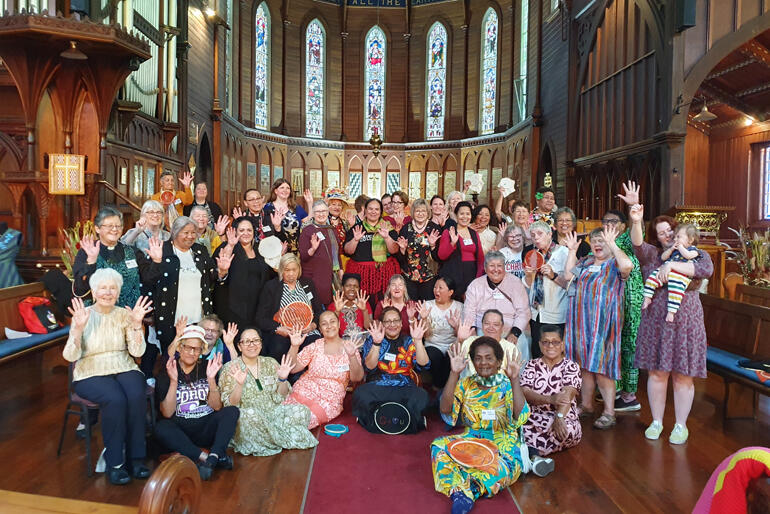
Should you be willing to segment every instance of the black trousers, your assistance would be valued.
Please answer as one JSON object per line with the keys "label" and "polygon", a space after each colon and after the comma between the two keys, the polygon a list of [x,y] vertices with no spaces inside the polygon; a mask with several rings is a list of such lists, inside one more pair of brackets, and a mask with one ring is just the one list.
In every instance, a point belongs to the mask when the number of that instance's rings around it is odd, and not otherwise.
{"label": "black trousers", "polygon": [[430,367],[426,372],[431,374],[433,385],[440,389],[444,387],[448,379],[449,374],[451,370],[451,363],[448,355],[437,348],[432,346],[426,346],[426,351],[430,360]]}
{"label": "black trousers", "polygon": [[234,406],[227,406],[211,414],[195,419],[162,419],[156,423],[154,434],[156,438],[166,450],[178,452],[191,459],[194,463],[198,462],[202,447],[209,448],[211,452],[221,457],[225,455],[227,447],[234,434],[240,413],[239,409]]}
{"label": "black trousers", "polygon": [[113,375],[96,376],[73,382],[73,391],[83,398],[98,404],[102,414],[102,432],[106,450],[105,459],[107,466],[114,467],[124,464],[124,450],[127,458],[131,460],[145,459],[146,453],[145,428],[146,396],[146,387],[144,375],[138,369]]}
{"label": "black trousers", "polygon": [[410,299],[416,301],[425,301],[434,299],[434,295],[433,290],[437,277],[435,277],[425,282],[417,282],[406,279],[406,285],[408,294]]}
{"label": "black trousers", "polygon": [[[545,324],[533,319],[530,321],[531,337],[531,358],[533,359],[541,357],[542,353],[539,345],[540,337],[540,327]],[[565,327],[565,323],[550,323],[551,325],[555,325],[561,327],[563,333]]]}
{"label": "black trousers", "polygon": [[154,369],[157,358],[159,354],[159,350],[155,345],[148,343],[146,346],[145,352],[143,355],[139,366],[141,371],[143,372],[146,378],[152,378],[154,375]]}

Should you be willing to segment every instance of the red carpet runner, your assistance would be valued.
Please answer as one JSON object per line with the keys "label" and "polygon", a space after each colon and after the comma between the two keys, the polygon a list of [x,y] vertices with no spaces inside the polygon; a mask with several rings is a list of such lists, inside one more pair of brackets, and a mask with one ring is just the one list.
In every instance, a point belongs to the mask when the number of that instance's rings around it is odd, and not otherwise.
{"label": "red carpet runner", "polygon": [[[346,424],[351,430],[340,438],[330,437],[321,431],[305,503],[304,514],[393,514],[410,513],[429,514],[449,512],[451,507],[449,498],[435,491],[431,471],[430,444],[433,439],[445,435],[444,425],[435,414],[428,418],[428,430],[414,435],[391,436],[371,434],[358,425],[352,417],[348,400],[344,413],[332,423]],[[482,498],[477,501],[472,514],[485,514],[520,513],[507,489],[492,498]]]}

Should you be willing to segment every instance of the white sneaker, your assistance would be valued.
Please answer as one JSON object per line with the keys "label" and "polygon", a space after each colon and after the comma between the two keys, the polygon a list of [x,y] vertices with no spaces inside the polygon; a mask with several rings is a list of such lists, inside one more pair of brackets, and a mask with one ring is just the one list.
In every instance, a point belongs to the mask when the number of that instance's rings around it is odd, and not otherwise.
{"label": "white sneaker", "polygon": [[688,440],[689,432],[686,426],[679,424],[675,424],[668,441],[672,444],[676,444],[678,445],[683,444]]}
{"label": "white sneaker", "polygon": [[555,464],[553,460],[554,459],[537,456],[532,460],[532,470],[535,475],[539,477],[544,477],[553,472],[555,468]]}
{"label": "white sneaker", "polygon": [[106,447],[102,451],[96,464],[95,471],[97,473],[104,473],[106,470],[106,462],[104,456],[106,451]]}
{"label": "white sneaker", "polygon": [[663,426],[660,421],[654,420],[645,431],[645,438],[652,440],[657,440],[660,436],[663,430]]}
{"label": "white sneaker", "polygon": [[150,377],[146,379],[146,385],[152,388],[155,388],[156,380],[155,378],[151,377]]}

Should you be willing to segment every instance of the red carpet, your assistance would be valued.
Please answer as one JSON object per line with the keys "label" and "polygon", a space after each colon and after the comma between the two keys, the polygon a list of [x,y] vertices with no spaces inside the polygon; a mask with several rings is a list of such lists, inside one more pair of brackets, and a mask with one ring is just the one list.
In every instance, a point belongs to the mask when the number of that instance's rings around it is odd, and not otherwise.
{"label": "red carpet", "polygon": [[[450,499],[434,490],[430,457],[430,444],[433,439],[448,434],[444,430],[445,426],[435,414],[428,418],[428,430],[414,435],[394,436],[371,434],[358,425],[353,418],[348,400],[343,414],[332,422],[347,425],[351,430],[340,438],[331,437],[320,431],[318,437],[320,442],[317,448],[303,514],[358,514],[366,512],[372,514],[391,514],[412,512],[421,514],[448,513],[451,507]],[[476,503],[473,514],[519,513],[510,493],[506,490],[491,498],[481,498]]]}

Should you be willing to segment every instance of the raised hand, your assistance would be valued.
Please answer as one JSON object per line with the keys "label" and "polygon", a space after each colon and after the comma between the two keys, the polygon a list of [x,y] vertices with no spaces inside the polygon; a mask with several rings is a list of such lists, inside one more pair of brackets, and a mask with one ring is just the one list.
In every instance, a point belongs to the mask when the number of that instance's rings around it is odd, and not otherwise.
{"label": "raised hand", "polygon": [[399,212],[392,215],[393,220],[395,221],[397,226],[399,227],[403,226],[404,218],[405,220],[405,215],[403,212]]}
{"label": "raised hand", "polygon": [[132,328],[141,329],[143,320],[147,314],[152,310],[152,302],[147,296],[140,296],[137,300],[134,307],[126,306],[125,308],[128,312],[132,321]]}
{"label": "raised hand", "polygon": [[243,211],[238,207],[237,206],[233,208],[232,213],[233,219],[237,219],[242,217],[245,215]]}
{"label": "raised hand", "polygon": [[193,179],[192,175],[188,172],[183,173],[185,174],[178,180],[184,185],[185,188],[189,188],[193,180]]}
{"label": "raised hand", "polygon": [[450,346],[448,350],[448,354],[450,361],[451,371],[458,374],[462,373],[465,369],[467,365],[468,361],[467,357],[464,353],[462,349],[462,345],[459,343],[455,343]]}
{"label": "raised hand", "polygon": [[271,219],[271,223],[276,231],[280,231],[280,228],[285,217],[288,211],[284,209],[278,209],[270,214]]}
{"label": "raised hand", "polygon": [[227,228],[229,222],[229,218],[225,215],[220,215],[218,219],[214,225],[214,229],[218,235],[222,236],[225,232]]}
{"label": "raised hand", "polygon": [[186,327],[187,327],[188,320],[187,316],[182,315],[175,323],[175,327],[176,339],[182,336]]}
{"label": "raised hand", "polygon": [[639,203],[639,196],[640,186],[633,181],[629,181],[622,185],[625,194],[618,194],[617,197],[623,200],[628,206],[634,205]]}
{"label": "raised hand", "polygon": [[432,249],[436,244],[440,238],[440,233],[439,231],[434,229],[429,233],[428,234],[428,239],[429,245]]}
{"label": "raised hand", "polygon": [[313,195],[311,190],[309,189],[305,189],[303,193],[303,199],[305,200],[308,210],[312,209],[313,201]]}
{"label": "raised hand", "polygon": [[364,230],[362,226],[361,225],[357,225],[353,227],[352,231],[353,235],[353,239],[357,242],[361,240],[364,235]]}
{"label": "raised hand", "polygon": [[100,241],[92,236],[86,234],[80,241],[80,245],[81,249],[83,249],[87,256],[87,260],[88,264],[95,264],[97,260],[99,255],[100,245]]}
{"label": "raised hand", "polygon": [[456,227],[452,226],[449,230],[450,241],[452,245],[453,246],[457,246],[456,245],[459,240],[459,235],[457,232]]}
{"label": "raised hand", "polygon": [[223,276],[227,274],[231,265],[234,256],[232,252],[229,245],[222,250],[216,260],[217,262],[218,270],[221,276]]}
{"label": "raised hand", "polygon": [[147,254],[153,262],[158,263],[162,262],[163,252],[163,242],[159,238],[155,237],[151,237],[148,241],[148,248],[146,251]]}
{"label": "raised hand", "polygon": [[297,326],[289,327],[288,332],[291,345],[299,347],[304,341],[306,336],[303,332],[301,327]]}
{"label": "raised hand", "polygon": [[603,235],[605,243],[609,244],[614,243],[618,235],[618,226],[614,224],[610,224],[603,227]]}
{"label": "raised hand", "polygon": [[568,249],[575,252],[579,249],[580,244],[580,240],[577,236],[577,232],[571,231],[573,232],[568,232],[565,236],[565,243]]}
{"label": "raised hand", "polygon": [[237,335],[239,331],[236,323],[230,322],[228,325],[227,330],[223,332],[222,338],[224,343],[228,346],[232,346]]}
{"label": "raised hand", "polygon": [[238,384],[242,386],[245,382],[249,372],[245,369],[241,369],[239,365],[232,365],[229,369],[229,374],[236,382]]}
{"label": "raised hand", "polygon": [[376,321],[372,321],[369,331],[372,338],[374,344],[381,344],[383,340],[385,335],[384,328],[383,324],[381,322],[374,320]]}
{"label": "raised hand", "polygon": [[402,236],[396,240],[402,254],[405,254],[407,250],[408,246],[408,240]]}
{"label": "raised hand", "polygon": [[359,290],[356,299],[355,303],[357,308],[362,310],[362,311],[366,312],[367,308],[367,304],[369,300],[369,295],[364,292],[363,290]]}
{"label": "raised hand", "polygon": [[551,278],[552,275],[556,275],[552,267],[548,264],[544,264],[540,267],[539,271],[543,276]]}
{"label": "raised hand", "polygon": [[377,231],[377,232],[383,239],[387,239],[389,236],[389,231],[384,227],[380,226],[380,227]]}
{"label": "raised hand", "polygon": [[209,380],[215,380],[218,372],[222,367],[223,353],[217,353],[213,359],[209,360],[207,366],[206,371],[206,375]]}
{"label": "raised hand", "polygon": [[340,290],[335,291],[333,299],[335,310],[337,313],[341,312],[344,307],[345,303],[343,292]]}
{"label": "raised hand", "polygon": [[420,301],[419,303],[418,301],[420,319],[426,319],[429,317],[431,309],[429,305],[424,301]]}
{"label": "raised hand", "polygon": [[177,361],[172,357],[167,360],[165,367],[169,378],[171,382],[178,382],[178,372]]}
{"label": "raised hand", "polygon": [[226,233],[227,245],[231,247],[233,247],[237,244],[238,240],[237,234],[235,228],[231,226],[230,226],[226,228]]}
{"label": "raised hand", "polygon": [[276,370],[277,377],[282,381],[287,379],[289,375],[295,364],[293,360],[287,355],[289,354],[284,354],[282,357],[280,366]]}
{"label": "raised hand", "polygon": [[633,204],[629,212],[629,216],[630,220],[634,223],[642,223],[644,214],[644,209],[643,205],[639,204]]}
{"label": "raised hand", "polygon": [[72,326],[77,330],[82,332],[87,324],[90,315],[90,311],[86,309],[83,301],[77,297],[73,297],[71,302],[72,306],[67,308],[72,316]]}
{"label": "raised hand", "polygon": [[457,330],[457,337],[458,341],[464,341],[475,334],[475,330],[471,322],[467,320],[463,320],[459,326]]}
{"label": "raised hand", "polygon": [[136,228],[140,230],[144,230],[147,226],[147,222],[146,218],[142,216],[136,221],[135,226]]}
{"label": "raised hand", "polygon": [[505,369],[505,373],[512,382],[517,379],[520,371],[521,365],[514,356],[513,351],[508,351],[510,352],[506,352],[507,364]]}
{"label": "raised hand", "polygon": [[310,243],[311,245],[311,249],[315,252],[318,248],[319,247],[321,242],[319,238],[318,237],[318,233],[314,233],[311,237]]}
{"label": "raised hand", "polygon": [[351,339],[344,339],[342,342],[345,353],[350,357],[354,356],[360,349],[363,345],[363,340],[359,335]]}
{"label": "raised hand", "polygon": [[408,319],[414,319],[419,310],[419,307],[416,302],[409,300],[411,301],[407,302],[406,307]]}
{"label": "raised hand", "polygon": [[284,241],[281,243],[282,247],[281,255],[285,255],[288,251],[289,247],[288,242]]}
{"label": "raised hand", "polygon": [[504,235],[506,230],[507,230],[508,225],[507,222],[503,221],[499,223],[498,227],[499,233],[500,235]]}
{"label": "raised hand", "polygon": [[427,330],[426,320],[414,320],[410,325],[410,334],[414,342],[415,341],[422,340],[424,335]]}
{"label": "raised hand", "polygon": [[459,327],[461,322],[461,314],[459,310],[455,309],[456,310],[451,310],[445,314],[448,323],[453,329],[457,333]]}

